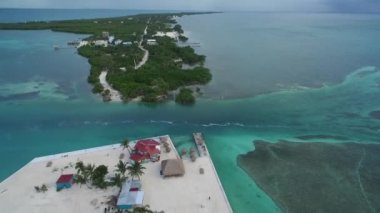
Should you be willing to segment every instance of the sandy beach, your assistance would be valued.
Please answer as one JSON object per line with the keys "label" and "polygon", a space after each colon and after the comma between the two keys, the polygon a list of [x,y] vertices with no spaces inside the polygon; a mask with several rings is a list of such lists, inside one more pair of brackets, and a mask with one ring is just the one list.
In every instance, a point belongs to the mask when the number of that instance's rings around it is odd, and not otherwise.
{"label": "sandy beach", "polygon": [[[82,161],[86,164],[91,163],[98,165],[102,164],[107,165],[110,175],[114,174],[115,166],[119,160],[120,154],[124,154],[123,160],[127,161],[129,157],[128,151],[117,145],[107,146],[48,156],[34,159],[10,177],[0,183],[0,204],[2,212],[30,212],[47,213],[53,212],[57,213],[76,212],[103,212],[110,197],[118,194],[118,187],[112,187],[102,190],[84,185],[80,186],[75,184],[71,188],[56,192],[55,183],[60,174],[76,173],[74,166],[77,161]],[[163,210],[167,213],[184,212],[192,213],[197,212],[215,212],[222,213],[232,212],[209,157],[198,157],[194,163],[189,159],[184,159],[185,175],[180,177],[163,178],[160,174],[161,162],[145,163],[146,170],[141,179],[142,189],[145,193],[144,204],[150,205],[151,209],[159,211]],[[170,138],[165,136],[173,149],[169,153],[161,152],[161,160],[177,158],[178,155]],[[43,184],[48,187],[48,191],[44,193],[37,193],[34,188]],[[200,168],[204,169],[204,174],[200,174]],[[49,161],[52,165],[47,167]]]}
{"label": "sandy beach", "polygon": [[116,90],[111,87],[111,85],[109,85],[106,79],[107,73],[107,71],[102,71],[100,75],[99,76],[99,80],[104,89],[105,90],[109,90],[110,92],[110,97],[111,101],[116,102],[121,102],[122,100],[122,95]]}

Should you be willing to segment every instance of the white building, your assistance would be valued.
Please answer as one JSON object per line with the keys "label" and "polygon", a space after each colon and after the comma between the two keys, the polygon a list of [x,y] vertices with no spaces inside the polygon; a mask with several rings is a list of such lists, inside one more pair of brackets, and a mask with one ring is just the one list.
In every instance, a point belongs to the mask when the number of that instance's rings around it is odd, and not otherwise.
{"label": "white building", "polygon": [[147,39],[147,45],[157,45],[157,43],[156,39]]}
{"label": "white building", "polygon": [[111,43],[115,40],[115,37],[113,36],[109,36],[108,39],[108,43],[112,44]]}
{"label": "white building", "polygon": [[141,189],[141,185],[140,181],[136,180],[128,180],[122,185],[122,189],[119,195],[117,202],[117,208],[120,209],[130,209],[136,207],[142,206],[143,205],[144,193]]}
{"label": "white building", "polygon": [[176,32],[175,31],[171,32],[165,32],[159,31],[153,36],[161,37],[166,36],[173,39],[178,40],[179,34]]}
{"label": "white building", "polygon": [[123,41],[119,39],[115,40],[114,43],[115,45],[119,45],[123,43]]}
{"label": "white building", "polygon": [[102,46],[107,47],[108,46],[108,42],[105,40],[96,40],[95,42],[94,40],[94,45],[97,46]]}
{"label": "white building", "polygon": [[82,40],[82,42],[81,40],[77,46],[77,48],[81,48],[80,47],[88,45],[89,42],[84,40]]}
{"label": "white building", "polygon": [[[105,31],[102,32],[102,37],[104,38],[108,38],[109,36],[109,32]],[[96,23],[98,23],[97,20]]]}
{"label": "white building", "polygon": [[129,41],[128,41],[121,43],[125,46],[131,46],[133,43]]}

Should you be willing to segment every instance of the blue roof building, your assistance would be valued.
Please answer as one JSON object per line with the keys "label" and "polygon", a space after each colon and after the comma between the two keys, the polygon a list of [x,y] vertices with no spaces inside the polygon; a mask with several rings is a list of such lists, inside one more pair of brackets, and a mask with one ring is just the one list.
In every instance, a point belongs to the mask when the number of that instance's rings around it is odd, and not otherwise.
{"label": "blue roof building", "polygon": [[128,180],[130,181],[126,181],[123,185],[117,201],[117,208],[120,209],[130,209],[136,207],[142,206],[143,204],[144,192],[140,191],[141,187],[141,185],[140,181],[136,180]]}
{"label": "blue roof building", "polygon": [[65,175],[61,175],[57,181],[56,184],[56,188],[57,190],[61,190],[65,188],[71,188],[72,185],[74,180],[74,175],[72,174],[67,174]]}

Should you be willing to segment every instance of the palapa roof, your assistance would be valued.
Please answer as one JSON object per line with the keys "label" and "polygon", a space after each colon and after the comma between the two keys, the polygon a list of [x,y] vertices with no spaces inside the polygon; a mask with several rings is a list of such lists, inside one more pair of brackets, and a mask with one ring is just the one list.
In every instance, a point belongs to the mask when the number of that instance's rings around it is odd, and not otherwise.
{"label": "palapa roof", "polygon": [[162,174],[164,177],[175,176],[183,176],[185,173],[185,171],[182,159],[169,159],[167,160],[163,160],[161,163],[161,168]]}

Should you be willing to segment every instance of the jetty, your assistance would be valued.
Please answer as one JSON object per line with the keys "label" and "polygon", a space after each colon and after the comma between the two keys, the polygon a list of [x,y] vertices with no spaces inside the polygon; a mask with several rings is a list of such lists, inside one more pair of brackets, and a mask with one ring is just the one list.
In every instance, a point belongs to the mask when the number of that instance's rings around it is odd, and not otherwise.
{"label": "jetty", "polygon": [[208,151],[207,146],[204,139],[203,134],[199,132],[195,132],[197,133],[193,133],[193,138],[199,153],[200,159],[207,159],[212,169],[212,171],[217,180],[221,193],[222,191],[223,198],[225,202],[227,205],[228,212],[232,213],[233,212],[226,195],[220,180],[218,176],[217,172],[213,163],[210,155]]}
{"label": "jetty", "polygon": [[[103,189],[97,189],[96,187],[74,183],[67,188],[57,191],[56,186],[57,179],[63,175],[76,174],[75,163],[82,160],[84,164],[103,165],[108,166],[109,178],[113,176],[116,169],[115,165],[121,160],[127,163],[131,163],[131,155],[129,151],[119,144],[110,145],[41,157],[36,158],[27,164],[0,184],[0,205],[3,212],[21,213],[26,212],[47,212],[64,213],[68,212],[101,213],[110,208],[110,200],[119,196],[119,188],[114,186]],[[194,162],[189,159],[181,159],[171,138],[167,135],[153,137],[129,142],[131,150],[137,150],[144,151],[147,147],[140,144],[150,145],[155,144],[154,150],[158,150],[159,157],[154,159],[148,158],[143,161],[144,171],[140,181],[143,194],[143,205],[149,205],[151,210],[169,213],[192,213],[196,212],[213,213],[232,213],[232,211],[209,155],[200,157]],[[181,162],[181,172],[173,176],[176,171],[174,165],[167,166],[169,162]],[[36,191],[36,186],[45,185],[47,191],[41,192]]]}

